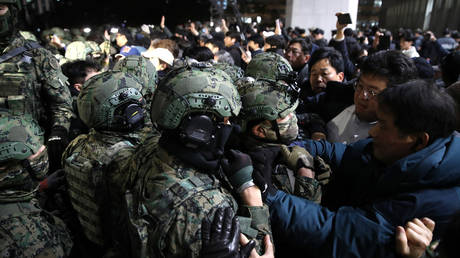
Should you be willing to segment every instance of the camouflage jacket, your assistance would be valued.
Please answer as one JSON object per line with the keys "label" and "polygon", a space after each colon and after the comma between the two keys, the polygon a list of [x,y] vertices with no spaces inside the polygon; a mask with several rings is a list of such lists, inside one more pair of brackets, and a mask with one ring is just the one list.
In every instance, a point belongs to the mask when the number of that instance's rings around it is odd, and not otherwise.
{"label": "camouflage jacket", "polygon": [[[116,221],[120,219],[120,213],[124,194],[127,189],[131,188],[135,177],[135,170],[132,175],[125,169],[128,163],[129,158],[133,153],[136,146],[140,143],[143,136],[138,133],[125,134],[117,132],[111,132],[105,131],[101,132],[91,129],[88,135],[80,135],[71,142],[63,154],[62,160],[69,188],[69,193],[72,205],[78,214],[78,217],[88,239],[101,246],[107,246],[111,241],[112,226],[116,225]],[[105,229],[111,230],[110,232],[103,234]]]}
{"label": "camouflage jacket", "polygon": [[[235,212],[239,208],[232,195],[222,187],[221,183],[215,176],[203,173],[191,168],[175,157],[169,154],[161,147],[157,147],[151,159],[139,167],[139,178],[135,189],[140,201],[146,212],[142,215],[148,222],[146,256],[155,257],[199,257],[201,248],[201,230],[202,220],[206,218],[212,221],[216,209],[220,207],[231,207]],[[271,233],[269,221],[268,207],[240,207],[240,212],[243,216],[238,217],[243,232],[251,238],[257,238],[259,247],[263,236]],[[136,154],[133,159],[146,160]],[[133,161],[140,165],[142,161]]]}
{"label": "camouflage jacket", "polygon": [[[66,85],[67,79],[62,73],[57,60],[50,52],[43,48],[34,48],[26,51],[0,64],[0,108],[8,109],[14,114],[20,115],[26,113],[32,114],[35,120],[39,122],[42,128],[48,130],[55,126],[60,126],[69,129],[72,112],[72,102],[69,90]],[[8,46],[0,51],[2,55],[16,48],[23,46],[31,41],[26,40],[18,33]]]}
{"label": "camouflage jacket", "polygon": [[[320,204],[322,195],[322,186],[318,180],[307,177],[298,175],[287,166],[285,159],[284,161],[281,154],[276,159],[273,166],[272,177],[273,183],[278,189],[290,194],[313,201]],[[242,141],[244,146],[245,150],[250,151],[254,151],[260,148],[271,146],[280,146],[280,144],[268,143],[259,141],[251,137],[247,136],[243,136],[244,140]]]}
{"label": "camouflage jacket", "polygon": [[39,208],[35,200],[23,202],[0,203],[0,257],[67,257],[70,253],[73,243],[65,225],[61,220]]}

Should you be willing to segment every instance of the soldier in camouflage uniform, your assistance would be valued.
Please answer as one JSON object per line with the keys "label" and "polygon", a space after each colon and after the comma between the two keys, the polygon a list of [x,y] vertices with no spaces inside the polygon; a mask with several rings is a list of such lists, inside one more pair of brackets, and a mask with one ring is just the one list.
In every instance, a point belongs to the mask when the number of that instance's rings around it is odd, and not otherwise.
{"label": "soldier in camouflage uniform", "polygon": [[[152,104],[152,119],[163,131],[158,145],[153,144],[148,140],[139,147],[132,159],[131,169],[139,173],[139,180],[134,190],[134,208],[130,214],[130,219],[138,235],[132,238],[138,240],[137,244],[140,256],[161,257],[199,257],[201,248],[201,227],[203,218],[212,221],[217,208],[229,207],[240,214],[239,221],[243,232],[251,238],[261,239],[271,231],[268,219],[268,209],[262,202],[260,191],[251,180],[252,169],[249,156],[231,150],[233,159],[229,161],[223,158],[225,144],[234,127],[228,123],[229,117],[238,115],[241,104],[239,96],[230,78],[225,72],[203,63],[185,63],[183,67],[177,67],[169,73],[156,90]],[[244,204],[239,206],[230,191],[242,198]],[[254,193],[256,201],[248,200],[244,193]],[[143,229],[142,224],[148,229]]]}
{"label": "soldier in camouflage uniform", "polygon": [[[244,129],[242,136],[242,150],[249,152],[257,169],[268,169],[272,171],[274,185],[284,191],[319,203],[321,199],[321,184],[327,183],[330,172],[327,165],[320,159],[314,160],[306,150],[300,147],[286,147],[297,138],[298,132],[297,118],[295,114],[295,110],[298,104],[298,89],[293,79],[292,69],[287,60],[275,53],[260,53],[248,65],[248,74],[259,78],[246,77],[244,81],[240,79],[239,90],[242,100],[242,110],[239,118]],[[311,170],[317,172],[316,180]]]}
{"label": "soldier in camouflage uniform", "polygon": [[0,257],[64,257],[68,256],[72,247],[72,242],[65,226],[61,220],[40,208],[36,196],[39,181],[46,176],[48,168],[47,152],[44,143],[43,131],[29,114],[19,117],[6,114],[0,117],[0,239]]}
{"label": "soldier in camouflage uniform", "polygon": [[36,42],[24,39],[17,30],[18,13],[21,7],[19,0],[0,0],[0,39],[0,108],[7,109],[14,115],[31,114],[44,130],[48,138],[47,142],[50,159],[50,171],[52,172],[59,167],[61,154],[67,144],[67,135],[72,115],[71,96],[66,84],[67,79],[62,73],[58,62],[51,53],[43,48]]}
{"label": "soldier in camouflage uniform", "polygon": [[222,63],[216,62],[217,63],[213,63],[213,65],[214,67],[224,71],[225,72],[230,76],[234,83],[243,77],[244,77],[244,69],[243,71],[240,67],[226,63]]}
{"label": "soldier in camouflage uniform", "polygon": [[[321,159],[314,159],[305,149],[298,146],[288,147],[289,144],[297,138],[298,134],[297,118],[295,113],[298,103],[299,90],[296,85],[293,71],[287,60],[275,53],[260,53],[248,65],[247,75],[251,75],[257,78],[247,77],[239,84],[239,92],[241,96],[242,106],[239,118],[243,128],[241,149],[251,155],[256,173],[263,174],[267,171],[271,171],[273,185],[285,192],[320,203],[322,194],[322,185],[327,183],[330,175],[330,167]],[[289,251],[283,249],[283,245],[276,245],[284,240],[276,238],[274,233],[277,255],[286,255]]]}
{"label": "soldier in camouflage uniform", "polygon": [[78,111],[81,119],[90,129],[89,134],[81,135],[72,141],[64,153],[62,159],[69,188],[69,193],[72,205],[77,213],[85,235],[93,244],[94,249],[99,250],[101,255],[106,252],[110,254],[124,252],[123,250],[114,250],[113,247],[124,247],[121,243],[128,241],[118,239],[125,236],[122,224],[123,220],[121,213],[124,194],[127,188],[131,188],[136,176],[135,170],[130,175],[123,167],[127,159],[146,135],[143,131],[145,115],[145,101],[141,93],[143,87],[140,80],[134,75],[117,71],[107,71],[94,76],[85,82],[77,100]]}

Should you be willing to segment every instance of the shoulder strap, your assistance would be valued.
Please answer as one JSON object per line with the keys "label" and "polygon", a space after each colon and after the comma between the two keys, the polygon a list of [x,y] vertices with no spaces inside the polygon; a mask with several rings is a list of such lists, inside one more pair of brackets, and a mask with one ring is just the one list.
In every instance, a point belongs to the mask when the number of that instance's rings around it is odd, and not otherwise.
{"label": "shoulder strap", "polygon": [[1,56],[0,57],[0,63],[2,63],[28,50],[35,49],[43,47],[42,46],[36,42],[26,42],[24,45],[24,46],[13,49],[9,51]]}

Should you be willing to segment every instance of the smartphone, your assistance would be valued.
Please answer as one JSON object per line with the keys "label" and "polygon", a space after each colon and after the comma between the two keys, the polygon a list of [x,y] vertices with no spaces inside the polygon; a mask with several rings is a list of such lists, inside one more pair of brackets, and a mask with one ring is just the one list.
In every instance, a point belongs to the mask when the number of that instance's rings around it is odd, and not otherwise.
{"label": "smartphone", "polygon": [[388,36],[382,35],[384,36],[379,36],[379,44],[378,49],[381,50],[386,50],[390,49],[390,43],[391,45],[390,36]]}
{"label": "smartphone", "polygon": [[338,20],[339,24],[352,24],[352,22],[351,17],[349,13],[345,13],[343,14],[342,14],[338,16]]}

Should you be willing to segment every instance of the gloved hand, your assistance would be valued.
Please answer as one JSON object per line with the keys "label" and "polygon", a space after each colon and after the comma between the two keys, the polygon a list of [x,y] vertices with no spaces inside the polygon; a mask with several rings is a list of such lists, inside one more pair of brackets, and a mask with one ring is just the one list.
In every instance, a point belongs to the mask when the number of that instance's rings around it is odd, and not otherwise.
{"label": "gloved hand", "polygon": [[253,169],[252,162],[250,156],[237,150],[230,149],[228,157],[221,160],[222,168],[227,177],[234,188],[236,189],[237,193],[241,193],[245,189],[249,187],[254,185],[252,177]]}
{"label": "gloved hand", "polygon": [[310,153],[305,149],[299,146],[289,147],[285,145],[281,145],[281,151],[283,158],[286,162],[288,166],[291,170],[297,171],[299,168],[303,167],[311,169],[314,169],[314,160]]}
{"label": "gloved hand", "polygon": [[256,243],[253,239],[247,244],[239,249],[239,237],[240,233],[238,220],[236,216],[234,217],[231,208],[227,207],[228,208],[217,208],[212,224],[207,218],[203,219],[201,231],[202,233],[202,241],[201,258],[217,258],[221,257],[226,258],[244,258],[249,257],[251,251],[254,247]]}
{"label": "gloved hand", "polygon": [[254,170],[253,176],[254,182],[260,189],[262,193],[262,199],[265,200],[268,194],[275,194],[277,190],[275,186],[272,183],[273,164],[280,151],[280,148],[276,146],[272,147],[261,148],[256,150],[248,153],[250,155],[253,162]]}
{"label": "gloved hand", "polygon": [[46,191],[50,191],[55,190],[65,183],[65,172],[63,169],[59,169],[47,177],[39,183],[39,191],[41,192]]}
{"label": "gloved hand", "polygon": [[50,166],[49,171],[50,174],[57,170],[61,168],[61,161],[62,155],[64,151],[68,144],[68,132],[64,127],[60,126],[56,126],[52,128],[50,135],[48,139],[47,146],[48,153]]}
{"label": "gloved hand", "polygon": [[322,185],[326,185],[329,181],[332,171],[330,167],[320,156],[316,156],[314,159],[315,169],[314,168],[316,178],[319,182]]}

